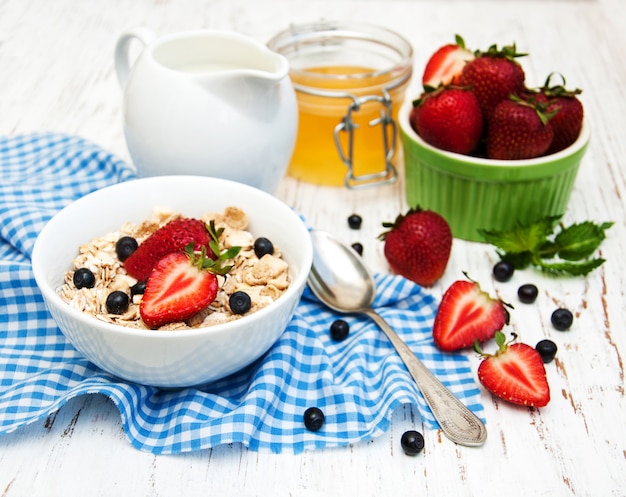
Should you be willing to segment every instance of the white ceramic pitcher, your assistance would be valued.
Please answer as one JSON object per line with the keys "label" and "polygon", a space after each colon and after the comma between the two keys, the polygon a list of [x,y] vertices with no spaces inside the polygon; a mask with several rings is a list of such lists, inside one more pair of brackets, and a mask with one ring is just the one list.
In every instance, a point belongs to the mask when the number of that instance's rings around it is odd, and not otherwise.
{"label": "white ceramic pitcher", "polygon": [[[273,193],[285,173],[294,148],[297,126],[297,103],[294,90],[288,75],[289,69],[287,60],[253,39],[234,32],[200,30],[177,33],[158,38],[147,28],[137,28],[124,32],[118,39],[115,52],[115,65],[119,81],[124,91],[124,132],[129,152],[140,176],[183,174],[211,176],[239,181]],[[129,53],[134,40],[139,41],[144,47],[133,64]]]}

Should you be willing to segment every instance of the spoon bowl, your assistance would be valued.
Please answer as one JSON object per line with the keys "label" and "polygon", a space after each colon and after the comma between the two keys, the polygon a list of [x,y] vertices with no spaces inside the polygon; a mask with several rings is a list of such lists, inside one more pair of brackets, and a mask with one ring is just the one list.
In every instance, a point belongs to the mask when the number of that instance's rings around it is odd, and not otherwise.
{"label": "spoon bowl", "polygon": [[[312,268],[308,283],[314,294],[329,307],[339,312],[364,312],[372,306],[375,296],[375,284],[372,276],[364,265],[354,259],[358,256],[352,248],[340,243],[329,234],[322,231],[313,231],[311,235],[314,247]],[[337,268],[341,268],[340,272]]]}
{"label": "spoon bowl", "polygon": [[389,325],[372,307],[376,292],[374,279],[358,254],[350,247],[342,243],[327,232],[315,230],[310,233],[313,244],[313,263],[308,279],[309,288],[323,303],[333,310],[344,313],[360,313],[369,316],[386,335],[400,356],[424,397],[445,435],[457,444],[470,446],[480,446],[486,441],[487,432],[483,422],[443,385],[411,350]]}

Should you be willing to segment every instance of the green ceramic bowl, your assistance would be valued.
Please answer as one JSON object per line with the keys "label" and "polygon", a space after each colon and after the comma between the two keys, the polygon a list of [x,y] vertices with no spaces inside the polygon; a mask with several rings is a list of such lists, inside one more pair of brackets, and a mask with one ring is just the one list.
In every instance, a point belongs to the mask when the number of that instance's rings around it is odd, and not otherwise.
{"label": "green ceramic bowl", "polygon": [[492,160],[472,157],[440,150],[424,142],[410,126],[409,119],[412,103],[408,100],[403,104],[398,117],[404,154],[406,198],[411,207],[417,206],[437,212],[447,220],[455,237],[471,241],[484,241],[479,234],[478,229],[510,229],[518,222],[526,224],[550,215],[563,215],[566,209],[582,157],[585,153],[590,137],[589,125],[586,121],[577,141],[567,149],[551,155],[527,160]]}

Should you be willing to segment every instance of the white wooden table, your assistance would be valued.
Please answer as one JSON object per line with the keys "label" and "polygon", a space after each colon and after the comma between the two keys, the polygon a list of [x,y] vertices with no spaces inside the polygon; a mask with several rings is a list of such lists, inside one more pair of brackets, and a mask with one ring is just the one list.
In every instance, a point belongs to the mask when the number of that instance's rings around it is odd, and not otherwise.
{"label": "white wooden table", "polygon": [[[608,262],[586,278],[548,279],[531,270],[516,273],[512,283],[494,285],[490,273],[496,258],[492,247],[456,240],[445,276],[431,291],[437,298],[465,270],[504,300],[516,302],[517,286],[532,281],[541,289],[537,304],[517,307],[513,327],[531,344],[546,336],[559,344],[558,360],[546,366],[553,397],[548,407],[539,410],[514,407],[483,393],[490,438],[482,448],[456,447],[439,432],[425,430],[426,450],[418,457],[406,457],[400,447],[400,435],[415,425],[411,409],[396,411],[389,431],[375,440],[338,449],[276,455],[253,452],[236,445],[177,456],[156,456],[133,449],[125,439],[117,409],[106,397],[94,396],[75,399],[49,418],[0,437],[0,496],[156,496],[179,495],[303,496],[340,495],[379,496],[525,495],[532,496],[626,496],[626,404],[623,381],[626,352],[625,260],[623,251],[626,187],[626,65],[624,61],[626,5],[622,0],[535,1],[319,0],[110,0],[95,2],[72,0],[0,0],[0,133],[8,135],[34,131],[54,130],[80,135],[129,160],[121,128],[121,94],[113,68],[113,46],[120,31],[141,24],[161,33],[196,28],[234,29],[264,41],[291,23],[321,19],[354,19],[386,25],[412,41],[418,77],[430,52],[460,33],[472,47],[481,48],[516,41],[519,49],[532,54],[524,61],[528,81],[539,85],[552,70],[563,72],[571,86],[580,87],[593,136],[574,189],[564,222],[615,220],[601,251]],[[359,241],[366,247],[364,256],[374,271],[388,271],[377,236],[382,224],[406,209],[402,183],[359,191],[317,187],[286,178],[276,194],[306,216],[311,225],[334,232],[348,242]],[[551,311],[562,304],[575,312],[575,323],[568,333],[555,332],[548,321]],[[365,219],[361,231],[351,231],[343,220],[355,211]],[[416,96],[420,77],[412,81],[409,95]],[[474,367],[479,360],[468,352]]]}

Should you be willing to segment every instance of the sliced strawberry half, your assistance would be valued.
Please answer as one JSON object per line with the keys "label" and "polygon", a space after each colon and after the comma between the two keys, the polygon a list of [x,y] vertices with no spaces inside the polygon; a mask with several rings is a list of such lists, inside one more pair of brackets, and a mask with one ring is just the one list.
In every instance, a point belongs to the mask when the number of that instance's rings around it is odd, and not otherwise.
{"label": "sliced strawberry half", "polygon": [[146,280],[156,263],[164,256],[174,252],[182,251],[191,242],[196,250],[200,251],[202,247],[209,247],[210,237],[206,225],[202,220],[191,218],[179,218],[171,221],[156,231],[140,244],[136,251],[125,260],[124,266],[128,274],[140,281]]}
{"label": "sliced strawberry half", "polygon": [[550,400],[550,391],[543,362],[539,353],[532,347],[523,343],[507,343],[504,333],[498,332],[495,336],[499,348],[494,355],[483,354],[477,344],[475,348],[484,358],[478,369],[478,378],[482,385],[493,394],[511,403],[527,406],[542,407],[548,404]]}
{"label": "sliced strawberry half", "polygon": [[215,298],[219,287],[216,275],[205,270],[191,263],[189,256],[183,252],[174,252],[161,259],[154,268],[147,282],[145,291],[140,304],[140,315],[146,325],[154,329],[173,322],[185,321],[207,307]]}
{"label": "sliced strawberry half", "polygon": [[150,273],[140,305],[140,315],[146,325],[151,328],[158,328],[166,324],[185,321],[206,308],[215,300],[219,287],[216,275],[225,275],[232,269],[232,265],[224,263],[233,259],[240,251],[241,247],[235,246],[220,251],[219,240],[224,228],[216,229],[212,220],[207,228],[210,238],[208,256],[206,247],[202,246],[199,253],[194,250],[193,242],[186,245],[183,251],[169,253],[158,261]]}
{"label": "sliced strawberry half", "polygon": [[437,347],[444,351],[456,351],[473,345],[476,340],[482,342],[491,338],[508,323],[509,315],[504,303],[500,300],[492,298],[488,293],[483,291],[476,282],[467,280],[457,280],[446,291],[443,296],[436,315],[433,328],[433,338]]}
{"label": "sliced strawberry half", "polygon": [[435,51],[426,64],[422,79],[424,88],[435,88],[441,85],[446,85],[456,83],[466,63],[475,58],[474,54],[466,48],[463,38],[457,35],[455,44],[448,44],[441,47]]}

